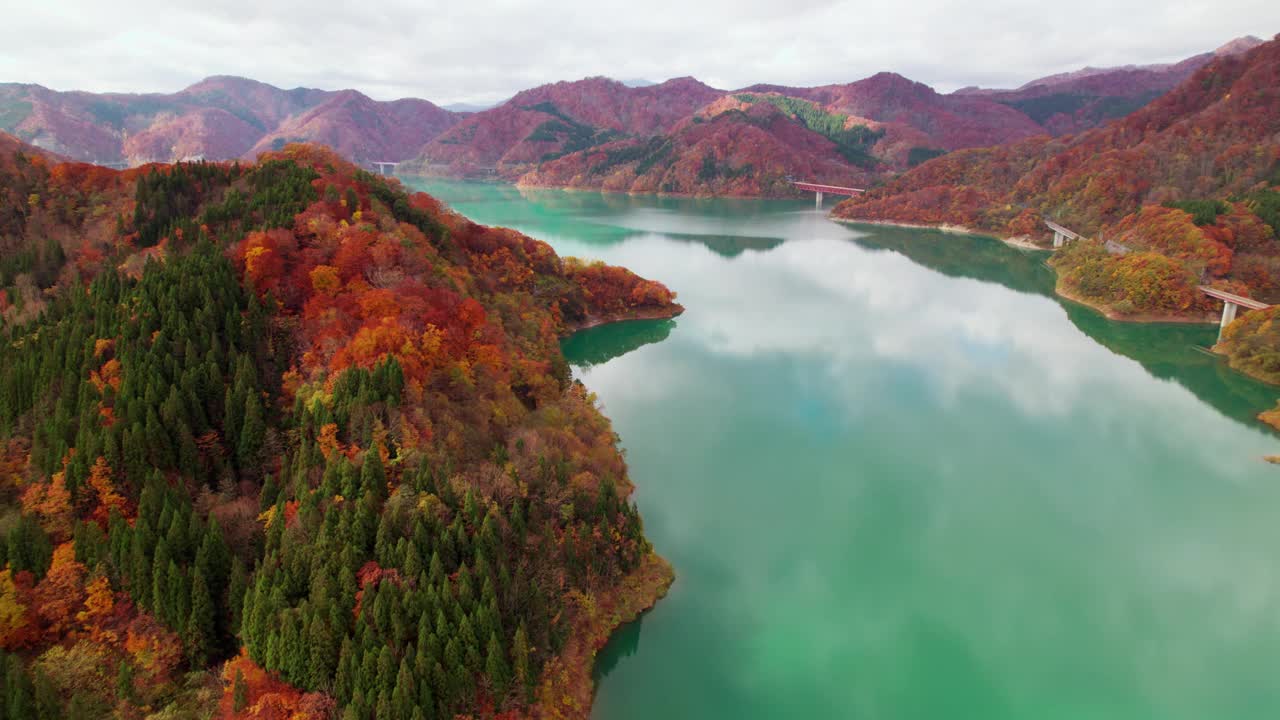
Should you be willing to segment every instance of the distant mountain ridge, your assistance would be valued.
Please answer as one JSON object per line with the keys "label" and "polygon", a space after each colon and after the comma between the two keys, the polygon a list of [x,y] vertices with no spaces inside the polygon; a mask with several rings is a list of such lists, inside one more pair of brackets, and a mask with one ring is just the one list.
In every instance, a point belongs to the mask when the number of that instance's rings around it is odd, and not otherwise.
{"label": "distant mountain ridge", "polygon": [[[1261,43],[1255,38],[1242,38],[1219,49],[1167,67],[1095,69],[1033,81],[1017,91],[971,89],[943,95],[924,84],[887,71],[852,83],[807,88],[760,84],[733,91],[719,91],[688,77],[637,90],[603,77],[550,85],[523,92],[507,103],[473,115],[427,144],[417,158],[401,166],[403,171],[436,175],[488,175],[531,186],[703,195],[792,195],[789,178],[800,177],[865,187],[949,151],[1022,141],[1038,136],[1076,132],[1112,121],[1152,101],[1215,57],[1235,54]],[[638,93],[649,101],[690,114],[651,118],[646,127],[632,121],[636,106],[649,107]]]}
{"label": "distant mountain ridge", "polygon": [[[1037,137],[1010,144],[958,151],[932,160],[839,205],[832,216],[844,220],[951,226],[1044,244],[1050,235],[1042,220],[1048,217],[1082,236],[1056,251],[1050,263],[1058,271],[1058,291],[1114,317],[1140,320],[1211,319],[1218,307],[1198,289],[1205,285],[1271,303],[1280,303],[1280,58],[1279,37],[1245,52],[1219,55],[1167,93],[1120,120],[1067,137]],[[1275,355],[1249,361],[1262,377],[1277,382]],[[1259,346],[1251,340],[1241,353]]]}
{"label": "distant mountain ridge", "polygon": [[534,87],[492,107],[458,106],[443,109],[425,100],[376,101],[355,90],[284,89],[233,76],[213,76],[172,94],[56,92],[37,85],[0,84],[0,128],[29,143],[77,160],[124,166],[191,159],[248,159],[291,142],[320,142],[359,163],[398,161],[402,172],[433,175],[495,177],[528,185],[701,195],[792,195],[788,177],[862,186],[891,177],[936,156],[962,149],[1023,141],[1037,136],[1076,133],[1122,117],[1160,96],[1215,57],[1231,56],[1262,42],[1250,36],[1176,64],[1080,70],[1037,79],[1014,90],[967,88],[947,95],[895,73],[882,72],[856,82],[810,87],[759,84],[732,91],[714,88],[689,76],[656,83],[595,77]]}
{"label": "distant mountain ridge", "polygon": [[412,155],[435,135],[454,124],[460,116],[418,98],[380,102],[353,90],[328,91],[305,88],[286,90],[248,79],[229,76],[213,76],[173,94],[146,94],[57,92],[38,85],[0,84],[0,128],[29,143],[80,161],[131,165],[196,158],[216,159],[251,158],[262,151],[296,141],[324,143],[357,162],[403,159]]}
{"label": "distant mountain ridge", "polygon": [[1216,58],[1239,55],[1264,43],[1258,37],[1246,36],[1231,41],[1210,52],[1199,54],[1176,63],[1125,66],[1108,68],[1087,67],[1076,71],[1056,74],[1033,80],[1014,90],[966,88],[956,91],[953,95],[986,97],[1021,111],[1054,135],[1076,133],[1128,114],[1173,88]]}
{"label": "distant mountain ridge", "polygon": [[961,225],[1005,235],[1020,235],[1019,211],[1051,216],[1079,232],[1094,235],[1145,204],[1202,199],[1227,200],[1280,182],[1280,37],[1243,53],[1218,56],[1169,92],[1121,120],[1065,138],[1040,137],[997,146],[969,149],[930,161],[835,209],[838,217]]}

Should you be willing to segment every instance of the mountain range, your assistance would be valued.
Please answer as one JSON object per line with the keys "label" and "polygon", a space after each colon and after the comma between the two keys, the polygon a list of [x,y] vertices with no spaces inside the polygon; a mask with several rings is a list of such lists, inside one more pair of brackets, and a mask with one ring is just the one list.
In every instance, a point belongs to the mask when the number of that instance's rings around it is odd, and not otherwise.
{"label": "mountain range", "polygon": [[454,176],[493,176],[526,185],[687,194],[789,195],[788,177],[803,177],[838,184],[871,184],[946,152],[1085,130],[1122,116],[1159,97],[1215,57],[1236,54],[1261,43],[1257,38],[1240,38],[1216,50],[1169,65],[1084,70],[1039,79],[1013,90],[966,88],[947,95],[891,72],[849,83],[816,87],[757,85],[733,91],[719,90],[690,77],[653,84],[597,77],[533,87],[496,106],[472,112],[456,112],[417,98],[378,102],[355,90],[284,89],[242,78],[217,75],[172,94],[59,92],[31,84],[0,84],[0,128],[35,146],[78,160],[122,167],[187,159],[248,159],[291,142],[321,142],[354,162],[401,161],[401,172]]}
{"label": "mountain range", "polygon": [[[1042,220],[1049,218],[1083,236],[1057,251],[1049,262],[1058,272],[1058,292],[1118,318],[1141,320],[1208,320],[1220,307],[1200,290],[1204,286],[1273,303],[1280,302],[1280,73],[1280,36],[1246,51],[1220,54],[1161,96],[1121,119],[1065,137],[1040,136],[996,146],[961,150],[931,160],[836,206],[832,215],[843,220],[954,226],[1042,245],[1050,235]],[[1280,354],[1272,353],[1273,339],[1261,341],[1270,326],[1257,325],[1233,349],[1231,363],[1271,382],[1280,382]],[[1066,84],[1090,81],[1087,75],[1063,80]]]}
{"label": "mountain range", "polygon": [[33,84],[0,84],[0,128],[29,143],[80,161],[126,166],[200,158],[215,160],[256,157],[260,153],[296,141],[323,143],[356,162],[398,160],[411,155],[431,138],[454,124],[466,114],[449,112],[425,100],[405,99],[387,102],[375,101],[355,90],[329,91],[301,88],[287,90],[239,77],[211,77],[173,94],[141,94],[58,92]]}

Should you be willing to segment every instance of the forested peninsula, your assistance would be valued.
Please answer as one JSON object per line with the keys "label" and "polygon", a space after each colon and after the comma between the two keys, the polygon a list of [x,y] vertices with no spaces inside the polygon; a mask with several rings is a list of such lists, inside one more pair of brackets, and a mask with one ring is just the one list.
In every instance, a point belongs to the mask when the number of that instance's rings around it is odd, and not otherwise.
{"label": "forested peninsula", "polygon": [[0,718],[187,718],[341,718],[586,717],[591,700],[591,658],[613,628],[654,603],[673,577],[646,539],[616,436],[589,392],[572,379],[558,343],[565,334],[595,321],[679,314],[672,291],[623,269],[559,258],[548,245],[510,230],[478,226],[423,193],[408,194],[397,181],[363,172],[326,149],[296,144],[264,155],[257,162],[149,165],[122,172],[58,159],[0,135],[0,629]]}

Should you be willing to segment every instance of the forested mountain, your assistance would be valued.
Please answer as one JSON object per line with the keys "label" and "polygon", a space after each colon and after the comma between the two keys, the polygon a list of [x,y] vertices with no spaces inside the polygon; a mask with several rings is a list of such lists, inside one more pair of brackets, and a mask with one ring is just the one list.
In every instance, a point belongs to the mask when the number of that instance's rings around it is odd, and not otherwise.
{"label": "forested mountain", "polygon": [[[949,151],[998,144],[1093,127],[1142,106],[1215,57],[1241,52],[1256,41],[1244,39],[1170,67],[1089,69],[1076,76],[1047,78],[1015,91],[967,89],[947,96],[894,73],[881,73],[857,82],[808,88],[758,84],[733,92],[717,91],[688,78],[638,89],[603,78],[548,85],[520,94],[505,104],[473,115],[429,143],[417,159],[402,166],[401,171],[431,174],[496,176],[522,185],[701,195],[794,195],[787,178],[802,177],[840,185],[868,186]],[[672,111],[639,123],[656,106]]]}
{"label": "forested mountain", "polygon": [[174,94],[145,94],[58,92],[36,85],[0,84],[0,128],[25,141],[81,161],[132,166],[150,162],[170,162],[190,158],[214,160],[254,158],[261,150],[278,149],[287,142],[321,142],[353,161],[398,161],[412,156],[430,139],[456,122],[459,116],[418,98],[379,103],[353,90],[334,92],[303,88],[285,90],[243,78],[221,76],[209,78]]}
{"label": "forested mountain", "polygon": [[1241,54],[1263,43],[1261,39],[1250,36],[1236,39],[1211,52],[1198,55],[1171,64],[1101,68],[1088,67],[1078,71],[1053,75],[1031,81],[1014,90],[967,88],[957,91],[954,95],[982,96],[1021,111],[1053,135],[1060,135],[1080,132],[1128,114],[1178,85],[1216,57]]}
{"label": "forested mountain", "polygon": [[813,87],[755,85],[736,91],[718,90],[687,76],[656,84],[624,83],[602,77],[537,86],[478,113],[452,112],[420,99],[377,102],[354,90],[281,89],[243,78],[214,76],[173,94],[101,94],[53,91],[36,85],[0,84],[0,128],[28,142],[78,160],[125,166],[196,158],[249,160],[291,142],[321,142],[353,162],[402,161],[401,172],[438,175],[494,177],[530,185],[703,195],[790,195],[788,175],[857,186],[875,183],[946,152],[1085,130],[1122,116],[1156,98],[1215,57],[1238,54],[1261,41],[1243,37],[1216,50],[1167,66],[1090,69],[1035,80],[1016,90],[967,89],[947,95],[888,71],[854,82]]}
{"label": "forested mountain", "polygon": [[958,151],[928,162],[873,191],[838,205],[833,214],[843,219],[959,225],[1003,236],[1046,237],[1040,218],[1050,217],[1083,234],[1112,241],[1107,249],[1093,242],[1075,244],[1055,259],[1061,274],[1060,288],[1120,315],[1175,315],[1202,312],[1209,303],[1194,289],[1205,282],[1266,300],[1280,299],[1280,249],[1275,238],[1280,223],[1280,50],[1279,38],[1240,55],[1220,55],[1163,97],[1117,122],[1068,138],[1042,137],[995,147]]}
{"label": "forested mountain", "polygon": [[1035,135],[1044,130],[1020,111],[982,97],[943,96],[924,85],[888,72],[852,84],[814,88],[756,86],[727,94],[686,77],[636,89],[602,77],[546,86],[522,93],[501,106],[475,114],[427,144],[419,158],[401,167],[402,171],[452,175],[494,175],[520,184],[603,189],[617,191],[731,195],[784,195],[792,193],[787,176],[815,177],[835,183],[863,183],[949,150]]}
{"label": "forested mountain", "polygon": [[680,311],[668,289],[618,268],[557,257],[548,245],[508,230],[482,227],[318,147],[291,145],[250,165],[193,163],[114,171],[82,164],[57,164],[7,138],[0,150],[0,243],[0,599],[0,717],[44,720],[110,717],[342,718],[585,717],[590,700],[590,659],[614,626],[653,602],[671,580],[670,570],[646,542],[614,433],[581,385],[572,381],[557,341],[574,327],[609,318],[670,316]]}
{"label": "forested mountain", "polygon": [[470,116],[426,145],[417,159],[401,170],[459,175],[488,173],[513,180],[542,162],[624,137],[660,134],[669,131],[674,124],[723,93],[691,78],[674,79],[658,85],[634,88],[609,78],[595,77],[573,82],[560,82],[523,91],[501,105]]}

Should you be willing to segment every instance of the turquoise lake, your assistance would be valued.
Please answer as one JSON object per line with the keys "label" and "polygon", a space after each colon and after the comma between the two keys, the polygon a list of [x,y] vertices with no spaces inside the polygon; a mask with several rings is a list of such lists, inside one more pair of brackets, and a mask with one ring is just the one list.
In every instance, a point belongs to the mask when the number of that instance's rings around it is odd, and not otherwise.
{"label": "turquoise lake", "polygon": [[626,266],[675,290],[688,311],[675,320],[626,323],[581,332],[563,344],[577,376],[595,393],[622,440],[649,539],[678,573],[670,594],[652,611],[618,633],[598,658],[594,718],[753,718],[1213,720],[1277,717],[1280,705],[1280,470],[1261,459],[1280,452],[1280,440],[1252,417],[1275,403],[1280,391],[1247,380],[1201,350],[1215,339],[1216,326],[1119,324],[1054,296],[1045,257],[987,239],[928,231],[839,225],[804,201],[697,200],[520,190],[508,186],[408,180],[480,223],[509,226],[551,243],[558,252]]}

